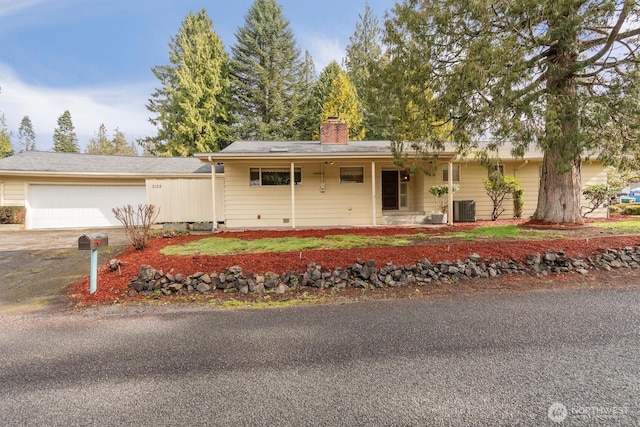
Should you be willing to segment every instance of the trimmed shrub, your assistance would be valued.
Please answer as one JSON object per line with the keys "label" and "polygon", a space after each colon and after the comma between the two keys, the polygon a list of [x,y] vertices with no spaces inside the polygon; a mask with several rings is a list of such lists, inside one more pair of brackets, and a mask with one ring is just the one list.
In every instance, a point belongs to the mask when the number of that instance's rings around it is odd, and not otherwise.
{"label": "trimmed shrub", "polygon": [[25,224],[25,219],[26,211],[25,207],[19,206],[0,206],[0,224]]}
{"label": "trimmed shrub", "polygon": [[625,204],[624,207],[624,214],[629,215],[640,215],[640,204],[636,203],[634,204]]}

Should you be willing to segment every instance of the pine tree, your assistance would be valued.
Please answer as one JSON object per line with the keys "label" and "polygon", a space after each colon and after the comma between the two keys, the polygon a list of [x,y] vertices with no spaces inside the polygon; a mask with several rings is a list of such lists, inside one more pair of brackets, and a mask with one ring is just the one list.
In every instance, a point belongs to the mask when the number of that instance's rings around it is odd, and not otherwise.
{"label": "pine tree", "polygon": [[317,130],[318,122],[314,115],[317,114],[314,95],[313,91],[317,80],[314,62],[308,50],[303,61],[299,92],[300,96],[298,115],[295,124],[295,128],[297,131],[296,139],[301,140],[312,140]]}
{"label": "pine tree", "polygon": [[30,120],[29,116],[24,116],[21,122],[18,130],[19,152],[28,151],[36,151],[35,139],[36,137],[31,120]]}
{"label": "pine tree", "polygon": [[80,152],[78,141],[71,118],[70,112],[67,110],[57,119],[57,126],[54,131],[53,140],[54,144],[53,147],[53,151],[60,152],[66,152],[71,153],[76,152]]}
{"label": "pine tree", "polygon": [[90,141],[86,149],[86,153],[91,154],[102,154],[109,155],[114,154],[115,148],[112,142],[108,139],[106,126],[103,124],[101,124],[95,136]]}
{"label": "pine tree", "polygon": [[366,130],[367,139],[374,140],[382,139],[386,137],[384,106],[386,102],[380,102],[382,98],[377,90],[374,82],[377,72],[377,68],[382,56],[382,30],[377,19],[368,3],[366,3],[364,15],[359,15],[360,20],[356,25],[356,29],[350,37],[350,42],[346,49],[346,56],[343,63],[350,81],[354,84],[359,99],[361,103],[360,108],[362,110],[364,126]]}
{"label": "pine tree", "polygon": [[131,155],[135,156],[138,154],[136,149],[133,143],[128,143],[124,134],[117,127],[112,140],[112,142],[114,149],[114,155]]}
{"label": "pine tree", "polygon": [[[495,142],[488,148],[493,149],[505,141],[514,143],[513,154],[520,155],[536,145],[544,152],[537,207],[533,219],[555,223],[581,223],[581,157],[598,156],[609,161],[627,158],[640,152],[637,142],[640,132],[638,53],[640,49],[640,28],[637,0],[604,0],[597,2],[544,0],[488,2],[484,0],[406,0],[395,7],[385,27],[389,55],[395,66],[394,78],[413,85],[415,98],[419,99],[427,89],[434,94],[433,113],[451,123],[451,138],[462,148],[470,146],[476,138],[491,136]],[[428,146],[431,142],[428,130],[423,141]]]}
{"label": "pine tree", "polygon": [[152,67],[152,71],[163,86],[154,92],[146,108],[157,115],[149,121],[159,128],[157,136],[143,140],[144,150],[167,156],[189,156],[197,152],[214,152],[229,141],[228,94],[228,56],[225,51],[221,40],[213,29],[213,24],[203,8],[198,14],[190,14],[186,17],[177,35],[171,39],[169,57],[170,65]]}
{"label": "pine tree", "polygon": [[0,158],[8,157],[14,154],[13,147],[11,141],[11,134],[8,130],[6,126],[6,120],[4,114],[0,112]]}
{"label": "pine tree", "polygon": [[236,44],[232,46],[231,79],[234,107],[238,120],[238,135],[240,139],[261,140],[290,140],[296,137],[295,121],[298,115],[297,111],[301,97],[299,93],[301,76],[301,66],[300,53],[288,21],[283,16],[281,6],[274,0],[256,0],[245,16],[245,24],[236,32]]}

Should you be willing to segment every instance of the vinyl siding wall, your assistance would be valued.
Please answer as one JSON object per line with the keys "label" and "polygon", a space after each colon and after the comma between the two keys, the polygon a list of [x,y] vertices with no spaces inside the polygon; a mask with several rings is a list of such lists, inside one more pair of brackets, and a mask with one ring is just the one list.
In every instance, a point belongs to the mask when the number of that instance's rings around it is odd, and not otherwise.
{"label": "vinyl siding wall", "polygon": [[[302,176],[301,184],[295,186],[295,227],[364,225],[372,223],[371,182],[371,162],[355,162],[324,164],[324,162],[302,163],[295,163],[296,168],[301,168]],[[290,169],[290,163],[265,161],[257,163],[225,163],[225,219],[227,227],[289,227],[293,225],[291,198],[291,189],[290,185],[276,186],[251,186],[249,180],[249,168],[262,167],[276,167]],[[364,167],[364,183],[339,183],[339,170],[340,166],[352,167],[357,166]],[[320,186],[324,174],[325,192],[320,192]],[[376,185],[378,189],[380,185],[378,178]]]}
{"label": "vinyl siding wall", "polygon": [[[146,181],[147,203],[160,207],[156,223],[183,222],[210,222],[213,217],[213,197],[211,175],[200,178],[188,179],[150,179]],[[222,191],[221,185],[218,191]]]}
{"label": "vinyl siding wall", "polygon": [[[330,165],[318,162],[310,163],[295,163],[295,168],[302,168],[302,184],[295,186],[295,227],[372,225],[371,178],[371,162],[364,160]],[[225,182],[224,189],[225,207],[224,214],[227,226],[233,228],[256,228],[289,227],[293,225],[290,186],[249,186],[249,170],[253,167],[278,167],[290,170],[290,163],[265,161],[258,163],[225,163]],[[493,205],[484,188],[484,181],[488,176],[487,169],[474,162],[456,162],[460,167],[460,190],[454,194],[454,200],[474,200],[476,204],[476,220],[491,220]],[[518,177],[524,193],[523,219],[531,217],[536,209],[541,160],[503,162],[505,175]],[[442,179],[442,165],[439,165],[435,176],[429,176],[419,173],[411,177],[408,187],[408,206],[400,211],[429,213],[436,209],[435,200],[428,190],[432,184],[447,184]],[[385,224],[381,203],[382,191],[381,174],[382,170],[399,170],[390,162],[375,164],[376,224],[381,225]],[[606,172],[599,164],[582,164],[582,186],[606,182]],[[364,183],[340,184],[338,171],[341,166],[364,166]],[[503,201],[501,219],[513,218],[513,200],[509,197]],[[325,192],[320,192],[321,175],[324,175]],[[606,216],[606,209],[599,209],[597,216]]]}

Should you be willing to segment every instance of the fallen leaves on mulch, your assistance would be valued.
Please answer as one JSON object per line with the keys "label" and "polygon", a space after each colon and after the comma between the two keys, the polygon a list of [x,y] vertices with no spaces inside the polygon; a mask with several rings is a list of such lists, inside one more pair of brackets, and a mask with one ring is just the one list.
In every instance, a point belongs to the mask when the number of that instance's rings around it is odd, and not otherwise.
{"label": "fallen leaves on mulch", "polygon": [[[149,265],[166,273],[190,275],[197,272],[214,273],[225,272],[230,266],[239,266],[247,272],[254,273],[297,271],[304,271],[308,263],[312,262],[328,269],[351,266],[359,259],[375,261],[378,266],[390,263],[397,265],[410,265],[426,258],[433,262],[463,260],[475,253],[484,258],[498,260],[514,260],[524,263],[528,254],[541,253],[550,250],[566,252],[568,256],[585,258],[594,254],[601,248],[618,248],[640,245],[640,238],[636,236],[593,236],[593,232],[587,233],[577,229],[571,232],[571,238],[540,240],[494,241],[470,242],[447,238],[435,238],[415,246],[366,248],[331,250],[310,250],[291,252],[214,256],[164,256],[159,251],[166,246],[181,244],[212,236],[208,235],[194,235],[150,240],[147,248],[143,251],[134,251],[130,246],[117,256],[121,263],[120,270],[114,272],[109,269],[108,263],[99,267],[98,276],[98,291],[92,295],[88,293],[90,279],[86,278],[70,286],[71,299],[77,305],[88,305],[118,302],[129,299],[127,292],[130,279],[137,275],[141,265]],[[484,223],[476,223],[439,227],[382,227],[293,230],[269,230],[215,233],[215,237],[230,237],[248,240],[269,237],[320,237],[339,234],[353,234],[377,236],[422,234],[435,235],[489,225],[523,224],[525,221],[499,221]]]}

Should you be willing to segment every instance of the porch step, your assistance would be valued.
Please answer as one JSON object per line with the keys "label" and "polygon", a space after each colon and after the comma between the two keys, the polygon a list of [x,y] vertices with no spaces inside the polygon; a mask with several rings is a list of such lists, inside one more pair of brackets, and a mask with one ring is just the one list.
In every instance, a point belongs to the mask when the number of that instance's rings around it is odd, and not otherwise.
{"label": "porch step", "polygon": [[423,212],[392,212],[386,213],[386,212],[382,215],[386,225],[405,225],[424,224],[428,222],[428,216]]}

